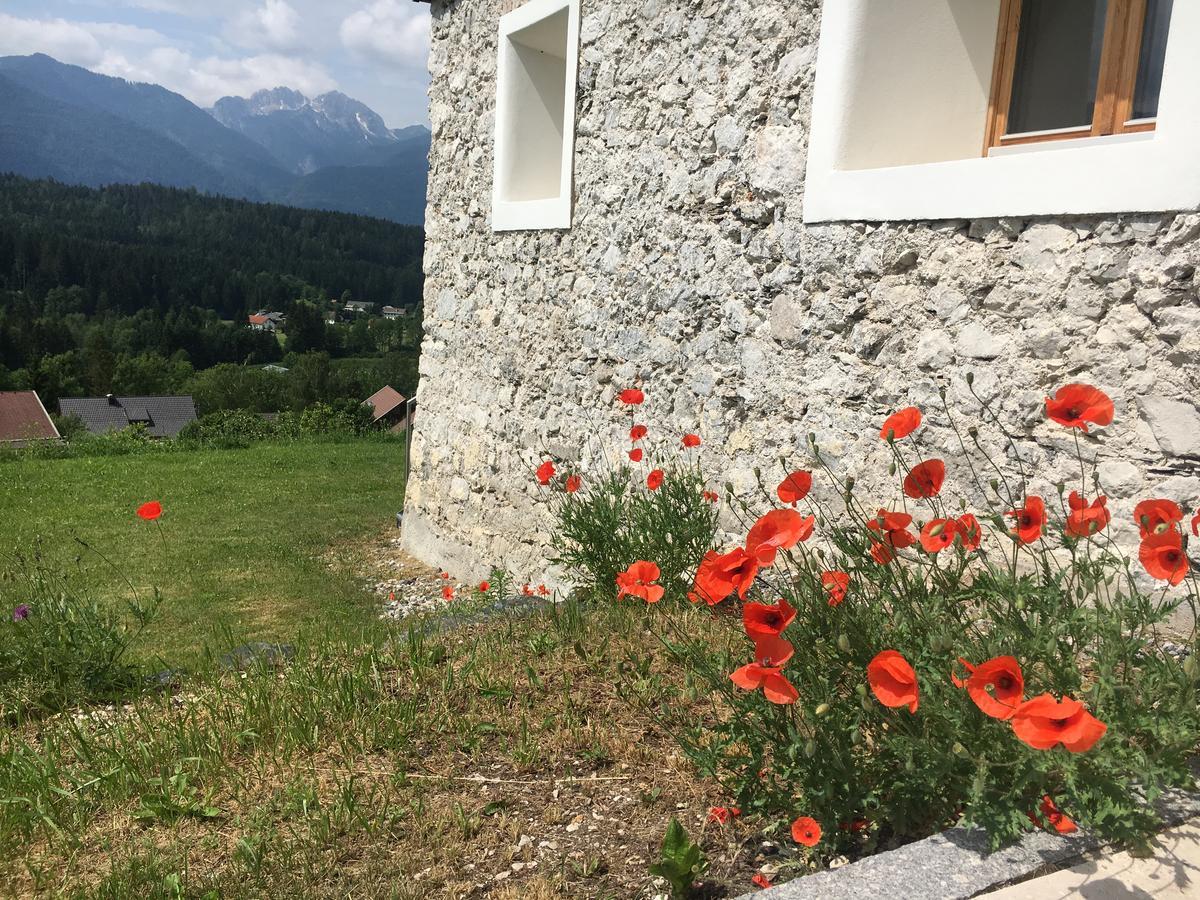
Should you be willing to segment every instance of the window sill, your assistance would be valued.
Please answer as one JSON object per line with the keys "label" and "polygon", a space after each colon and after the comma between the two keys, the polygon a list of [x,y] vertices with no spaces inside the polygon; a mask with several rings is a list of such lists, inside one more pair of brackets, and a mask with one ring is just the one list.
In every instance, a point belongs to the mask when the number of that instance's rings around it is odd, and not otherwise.
{"label": "window sill", "polygon": [[1153,140],[1156,134],[1152,131],[1145,131],[1090,137],[1066,138],[1059,140],[1050,140],[1035,142],[1016,143],[1009,145],[1003,145],[991,148],[988,154],[989,158],[1019,154],[1052,151],[1081,149],[1128,143],[1137,143]]}

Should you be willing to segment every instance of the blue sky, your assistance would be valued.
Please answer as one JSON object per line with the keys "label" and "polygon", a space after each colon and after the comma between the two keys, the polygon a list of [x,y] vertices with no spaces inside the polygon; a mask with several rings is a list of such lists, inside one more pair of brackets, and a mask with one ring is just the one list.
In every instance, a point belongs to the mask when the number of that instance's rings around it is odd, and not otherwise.
{"label": "blue sky", "polygon": [[429,36],[429,6],[407,0],[0,0],[0,55],[41,53],[109,75],[161,84],[206,107],[225,95],[247,96],[258,89],[285,85],[311,95],[337,89],[370,105],[393,127],[427,122],[426,64]]}

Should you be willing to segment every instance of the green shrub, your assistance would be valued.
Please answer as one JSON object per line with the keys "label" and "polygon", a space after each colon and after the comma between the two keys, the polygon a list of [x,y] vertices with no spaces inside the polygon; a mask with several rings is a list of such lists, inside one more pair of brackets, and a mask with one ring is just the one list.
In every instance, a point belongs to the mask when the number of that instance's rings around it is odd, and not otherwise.
{"label": "green shrub", "polygon": [[0,574],[0,597],[5,606],[0,614],[0,720],[11,721],[30,715],[43,715],[85,703],[118,699],[138,690],[144,681],[141,669],[127,659],[129,650],[155,615],[160,602],[157,593],[147,599],[136,597],[119,610],[100,604],[75,591],[71,579],[50,569],[40,558],[11,560]]}
{"label": "green shrub", "polygon": [[[1087,502],[1081,496],[1100,492],[1081,455],[1077,491],[1060,485],[1056,507],[1042,517],[1024,471],[1014,480],[983,450],[973,427],[961,443],[964,459],[943,488],[945,465],[921,447],[920,413],[911,407],[886,422],[881,435],[892,456],[891,474],[903,485],[898,509],[861,498],[853,472],[839,472],[814,441],[808,466],[759,480],[762,497],[731,511],[752,526],[741,547],[691,551],[693,610],[660,603],[648,614],[661,633],[662,657],[623,665],[626,696],[635,697],[652,664],[684,670],[713,711],[698,722],[670,708],[654,709],[701,771],[725,783],[738,806],[782,830],[795,818],[795,840],[816,863],[844,854],[859,855],[882,843],[920,837],[959,822],[985,827],[996,847],[1033,828],[1088,829],[1103,838],[1143,844],[1159,823],[1150,802],[1169,786],[1194,786],[1189,761],[1200,743],[1197,641],[1192,628],[1186,663],[1162,636],[1183,606],[1195,617],[1199,598],[1196,574],[1188,571],[1182,509],[1169,500],[1148,500],[1135,511],[1142,574],[1113,540],[1105,498]],[[631,535],[635,490],[613,473],[580,499],[552,494],[559,521],[559,555],[570,568],[599,582],[632,556],[653,563],[679,549],[655,547],[659,532],[699,533],[710,526],[711,509],[684,505],[637,518],[642,535]],[[1076,428],[1112,421],[1112,401],[1094,389],[1071,385],[1046,405],[1053,421]],[[987,500],[981,524],[952,493]],[[685,592],[664,569],[662,585],[668,597]],[[1019,449],[1010,441],[1005,451],[1024,470]],[[692,527],[670,517],[699,515]],[[656,600],[639,582],[631,593]],[[1148,589],[1145,576],[1160,580],[1161,589]],[[827,489],[809,492],[813,477]],[[984,484],[978,471],[998,476]]]}
{"label": "green shrub", "polygon": [[[639,560],[652,560],[660,567],[662,584],[680,587],[717,534],[716,510],[697,464],[663,454],[657,465],[648,461],[639,472],[624,464],[585,482],[574,492],[565,491],[565,477],[546,487],[559,525],[553,538],[554,564],[560,566],[575,585],[589,593],[611,600],[617,593],[617,575]],[[654,470],[662,473],[661,485],[651,491],[645,480]],[[685,591],[675,590],[674,596],[682,598]]]}
{"label": "green shrub", "polygon": [[230,446],[237,444],[247,445],[251,442],[266,439],[274,436],[276,432],[274,425],[260,415],[246,410],[221,410],[201,417],[187,424],[180,432],[178,439],[182,441]]}

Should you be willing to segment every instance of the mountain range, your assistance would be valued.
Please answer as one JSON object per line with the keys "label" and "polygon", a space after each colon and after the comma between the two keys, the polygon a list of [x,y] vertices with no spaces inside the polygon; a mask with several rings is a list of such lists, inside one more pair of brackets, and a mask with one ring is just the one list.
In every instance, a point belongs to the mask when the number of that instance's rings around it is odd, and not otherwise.
{"label": "mountain range", "polygon": [[260,91],[249,98],[225,97],[207,111],[163,87],[105,76],[39,55],[0,57],[0,171],[82,185],[149,182],[245,199],[362,214],[408,224],[423,224],[430,134],[423,126],[389,130],[380,116],[364,104],[335,91],[311,99],[286,87]]}

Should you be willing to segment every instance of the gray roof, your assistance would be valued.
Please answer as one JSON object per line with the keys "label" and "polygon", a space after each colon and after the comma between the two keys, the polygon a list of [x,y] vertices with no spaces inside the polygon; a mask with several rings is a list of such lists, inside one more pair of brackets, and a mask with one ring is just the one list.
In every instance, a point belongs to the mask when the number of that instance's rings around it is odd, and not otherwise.
{"label": "gray roof", "polygon": [[138,397],[63,398],[59,402],[60,413],[79,417],[93,435],[121,429],[134,424],[143,424],[152,437],[175,437],[184,426],[197,418],[192,396],[151,396]]}

